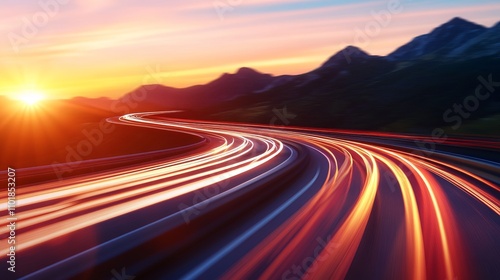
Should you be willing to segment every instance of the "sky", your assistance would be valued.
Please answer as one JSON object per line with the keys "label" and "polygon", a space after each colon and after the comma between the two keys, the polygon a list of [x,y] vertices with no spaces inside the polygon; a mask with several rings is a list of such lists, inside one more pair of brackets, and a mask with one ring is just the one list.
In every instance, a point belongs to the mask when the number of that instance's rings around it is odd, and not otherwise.
{"label": "sky", "polygon": [[500,2],[496,0],[482,0],[468,1],[460,0],[438,1],[414,0],[353,1],[293,0],[115,0],[2,0],[0,4],[0,95],[12,96],[31,90],[43,92],[47,98],[70,98],[76,96],[117,98],[143,84],[158,83],[179,88],[206,83],[225,73],[234,73],[239,67],[251,67],[259,71],[275,75],[304,73],[317,67],[334,54],[348,45],[355,45],[373,55],[385,55],[417,36],[428,32],[456,16],[490,27],[500,20]]}

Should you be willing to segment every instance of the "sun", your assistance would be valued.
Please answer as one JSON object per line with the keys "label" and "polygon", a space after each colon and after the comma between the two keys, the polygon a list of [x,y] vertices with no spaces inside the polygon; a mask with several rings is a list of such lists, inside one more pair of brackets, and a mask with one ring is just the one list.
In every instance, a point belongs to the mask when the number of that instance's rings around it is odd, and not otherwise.
{"label": "sun", "polygon": [[21,101],[25,104],[29,106],[32,106],[37,104],[41,101],[45,99],[45,95],[40,91],[36,90],[27,90],[21,92],[17,95],[17,99]]}

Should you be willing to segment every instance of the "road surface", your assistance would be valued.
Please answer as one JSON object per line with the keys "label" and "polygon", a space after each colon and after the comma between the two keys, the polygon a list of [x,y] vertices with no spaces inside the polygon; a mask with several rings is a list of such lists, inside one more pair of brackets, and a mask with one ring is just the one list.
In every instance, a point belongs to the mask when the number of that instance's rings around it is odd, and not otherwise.
{"label": "road surface", "polygon": [[[431,150],[415,150],[415,137],[374,133],[358,134],[312,129],[290,129],[171,119],[152,113],[140,113],[109,119],[110,122],[195,134],[204,140],[199,146],[160,159],[130,164],[63,180],[20,186],[17,190],[16,273],[6,271],[8,227],[2,227],[1,262],[5,265],[0,279],[236,279],[496,279],[500,273],[500,147],[498,142],[449,139]],[[2,221],[7,219],[7,212],[2,210]],[[7,209],[6,201],[2,201],[1,209]],[[8,197],[4,188],[0,197]],[[30,176],[28,169],[23,176]]]}

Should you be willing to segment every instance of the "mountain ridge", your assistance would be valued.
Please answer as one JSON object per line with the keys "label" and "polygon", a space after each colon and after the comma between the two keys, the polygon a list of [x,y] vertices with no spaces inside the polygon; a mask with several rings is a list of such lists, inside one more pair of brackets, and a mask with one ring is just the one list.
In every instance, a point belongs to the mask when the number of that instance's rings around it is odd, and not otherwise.
{"label": "mountain ridge", "polygon": [[396,60],[413,60],[429,54],[447,55],[453,49],[480,35],[489,29],[485,27],[455,16],[455,18],[437,27],[430,32],[416,37],[408,43],[398,48],[387,56],[389,59]]}
{"label": "mountain ridge", "polygon": [[[487,28],[459,18],[455,18],[433,29],[430,33],[419,36],[387,56],[371,55],[356,46],[349,46],[337,52],[317,68],[303,74],[274,76],[246,67],[240,68],[233,73],[225,73],[207,84],[184,88],[156,87],[148,90],[148,86],[143,86],[122,97],[119,102],[132,98],[140,90],[146,91],[146,97],[131,111],[162,110],[184,110],[178,117],[258,123],[268,123],[277,108],[288,108],[298,116],[294,121],[295,125],[359,129],[391,129],[395,126],[416,129],[443,125],[443,114],[449,107],[473,93],[478,83],[477,77],[493,75],[495,81],[500,79],[500,33],[499,24]],[[492,96],[471,119],[499,115],[500,96]],[[445,126],[450,123],[444,120]]]}

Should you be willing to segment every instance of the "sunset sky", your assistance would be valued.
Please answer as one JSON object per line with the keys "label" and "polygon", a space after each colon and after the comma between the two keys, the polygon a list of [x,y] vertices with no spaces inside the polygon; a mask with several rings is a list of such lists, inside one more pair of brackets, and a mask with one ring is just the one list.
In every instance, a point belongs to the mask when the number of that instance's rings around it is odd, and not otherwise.
{"label": "sunset sky", "polygon": [[[356,45],[372,54],[385,55],[418,35],[425,33],[456,16],[490,27],[500,20],[500,3],[496,0],[460,1],[389,0],[381,1],[216,0],[141,0],[5,0],[0,5],[0,94],[11,96],[27,90],[35,89],[44,92],[48,98],[66,98],[78,95],[92,97],[105,96],[116,98],[144,83],[158,83],[178,87],[205,83],[225,72],[235,72],[237,68],[245,66],[276,75],[301,73],[314,69],[329,57],[347,45]],[[381,12],[391,15],[385,26],[376,25],[375,15]]]}

